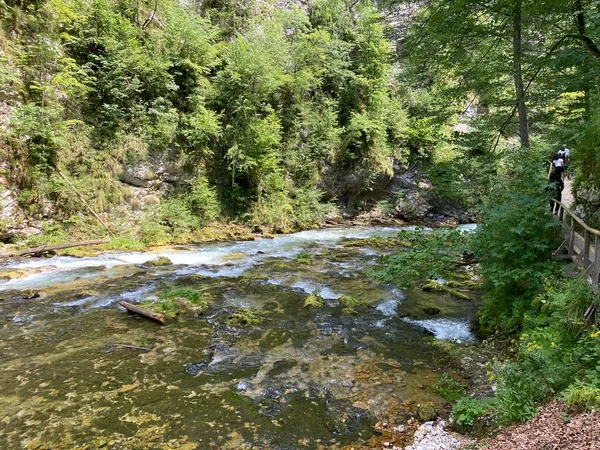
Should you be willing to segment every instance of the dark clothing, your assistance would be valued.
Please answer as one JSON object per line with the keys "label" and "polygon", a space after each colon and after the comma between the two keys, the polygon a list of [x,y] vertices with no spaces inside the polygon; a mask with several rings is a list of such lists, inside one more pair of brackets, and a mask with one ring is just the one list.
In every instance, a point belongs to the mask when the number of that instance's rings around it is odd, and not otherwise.
{"label": "dark clothing", "polygon": [[[552,198],[560,202],[562,198],[562,191],[564,188],[564,183],[561,176],[562,171],[555,170],[552,171],[548,180],[549,184],[547,189],[552,196]],[[551,200],[550,206],[552,210],[554,206],[554,203]]]}

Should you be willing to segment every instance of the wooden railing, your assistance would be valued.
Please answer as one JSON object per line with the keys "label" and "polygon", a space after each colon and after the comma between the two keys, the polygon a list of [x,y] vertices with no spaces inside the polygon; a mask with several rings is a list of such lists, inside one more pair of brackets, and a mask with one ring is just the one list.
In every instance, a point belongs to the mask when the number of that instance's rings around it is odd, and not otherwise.
{"label": "wooden railing", "polygon": [[600,280],[600,231],[592,228],[586,224],[561,202],[553,199],[552,202],[552,213],[561,223],[565,232],[566,237],[558,249],[554,252],[553,256],[562,259],[569,259],[582,268],[591,284],[593,291],[598,293]]}

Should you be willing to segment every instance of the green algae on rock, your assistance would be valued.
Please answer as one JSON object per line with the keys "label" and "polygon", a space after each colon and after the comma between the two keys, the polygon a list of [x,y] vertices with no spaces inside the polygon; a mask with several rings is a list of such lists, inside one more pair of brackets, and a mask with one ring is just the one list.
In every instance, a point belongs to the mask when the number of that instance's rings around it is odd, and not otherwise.
{"label": "green algae on rock", "polygon": [[322,297],[317,294],[312,294],[307,297],[306,298],[304,302],[304,307],[307,308],[320,308],[324,306],[324,301]]}

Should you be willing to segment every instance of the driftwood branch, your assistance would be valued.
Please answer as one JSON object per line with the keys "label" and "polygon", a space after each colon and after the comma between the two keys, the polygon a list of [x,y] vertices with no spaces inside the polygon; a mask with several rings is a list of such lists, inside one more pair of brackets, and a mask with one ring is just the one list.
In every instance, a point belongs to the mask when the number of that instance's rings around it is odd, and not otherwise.
{"label": "driftwood branch", "polygon": [[49,245],[45,245],[12,252],[8,252],[0,254],[0,258],[23,256],[31,255],[36,256],[46,253],[50,251],[83,246],[97,245],[111,242],[109,237],[101,239],[84,241],[73,242],[63,244]]}
{"label": "driftwood branch", "polygon": [[137,314],[146,318],[159,322],[160,324],[164,324],[164,319],[163,315],[155,313],[143,308],[134,305],[130,303],[124,301],[120,301],[119,304],[121,306],[131,313]]}
{"label": "driftwood branch", "polygon": [[149,352],[152,350],[151,348],[138,346],[126,344],[116,343],[112,343],[114,344],[109,344],[109,347],[119,347],[128,349],[132,350],[136,350],[140,351]]}

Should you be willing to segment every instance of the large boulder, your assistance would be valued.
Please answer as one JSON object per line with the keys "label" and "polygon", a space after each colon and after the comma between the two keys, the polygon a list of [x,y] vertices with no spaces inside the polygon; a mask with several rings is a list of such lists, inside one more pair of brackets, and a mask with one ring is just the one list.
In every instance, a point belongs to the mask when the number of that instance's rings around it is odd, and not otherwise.
{"label": "large boulder", "polygon": [[422,191],[407,191],[404,195],[397,203],[395,209],[398,216],[407,221],[412,222],[421,222],[427,219],[428,214],[432,211],[432,206],[421,192]]}
{"label": "large boulder", "polygon": [[158,178],[155,172],[148,163],[141,163],[139,164],[125,167],[123,171],[119,176],[120,181],[129,185],[142,188],[147,188],[151,186],[153,181]]}

